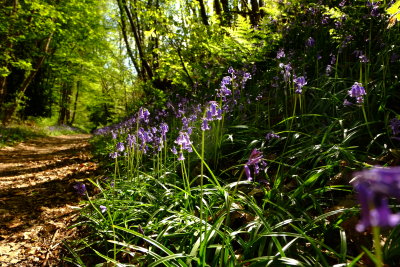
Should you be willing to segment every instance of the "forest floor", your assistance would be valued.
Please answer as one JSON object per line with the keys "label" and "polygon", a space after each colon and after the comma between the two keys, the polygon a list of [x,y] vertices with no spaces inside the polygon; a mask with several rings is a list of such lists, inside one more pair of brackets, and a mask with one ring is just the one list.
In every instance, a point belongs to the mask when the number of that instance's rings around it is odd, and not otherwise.
{"label": "forest floor", "polygon": [[64,266],[62,259],[66,252],[63,240],[72,239],[77,236],[77,228],[69,228],[78,218],[79,201],[84,198],[78,195],[73,187],[77,182],[96,176],[97,164],[92,161],[88,142],[90,135],[81,134],[77,135],[68,135],[33,139],[12,147],[7,147],[0,149],[0,266]]}

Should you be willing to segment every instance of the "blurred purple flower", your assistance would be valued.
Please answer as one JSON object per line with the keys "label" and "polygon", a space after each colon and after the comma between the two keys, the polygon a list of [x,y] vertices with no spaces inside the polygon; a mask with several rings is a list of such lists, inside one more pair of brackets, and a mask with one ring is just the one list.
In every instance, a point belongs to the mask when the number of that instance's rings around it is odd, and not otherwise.
{"label": "blurred purple flower", "polygon": [[84,183],[78,182],[80,183],[75,184],[73,187],[79,195],[85,195],[86,191],[86,187]]}
{"label": "blurred purple flower", "polygon": [[209,130],[211,129],[208,124],[208,120],[205,118],[203,118],[201,125],[201,129],[202,131]]}
{"label": "blurred purple flower", "polygon": [[396,118],[393,118],[390,122],[390,126],[392,130],[392,134],[395,136],[400,134],[400,120]]}
{"label": "blurred purple flower", "polygon": [[140,121],[141,118],[144,122],[148,123],[149,121],[150,112],[145,108],[141,107],[139,110],[138,115]]}
{"label": "blurred purple flower", "polygon": [[113,159],[117,158],[119,155],[117,152],[113,152],[108,155]]}
{"label": "blurred purple flower", "polygon": [[179,152],[178,160],[180,161],[185,160],[185,157],[184,157],[182,152]]}
{"label": "blurred purple flower", "polygon": [[99,206],[101,213],[102,213],[106,212],[107,208],[106,206],[101,205]]}
{"label": "blurred purple flower", "polygon": [[351,182],[358,194],[358,198],[361,205],[361,219],[356,228],[357,231],[362,232],[371,226],[388,227],[393,227],[400,224],[400,213],[393,214],[390,209],[388,203],[388,198],[393,197],[400,198],[400,167],[382,168],[376,167],[372,169],[354,173],[354,178]]}
{"label": "blurred purple flower", "polygon": [[125,148],[124,143],[120,142],[118,142],[116,146],[117,151],[122,152],[126,149]]}
{"label": "blurred purple flower", "polygon": [[311,37],[309,37],[306,41],[306,46],[309,47],[313,47],[315,44],[315,40]]}
{"label": "blurred purple flower", "polygon": [[272,139],[278,139],[282,138],[278,135],[273,133],[268,133],[265,138],[266,138],[267,142],[268,141]]}
{"label": "blurred purple flower", "polygon": [[276,58],[278,59],[283,58],[285,57],[285,53],[283,48],[282,48],[278,50]]}
{"label": "blurred purple flower", "polygon": [[352,106],[353,104],[353,103],[349,101],[346,99],[345,99],[343,103],[343,106],[348,107],[348,106]]}

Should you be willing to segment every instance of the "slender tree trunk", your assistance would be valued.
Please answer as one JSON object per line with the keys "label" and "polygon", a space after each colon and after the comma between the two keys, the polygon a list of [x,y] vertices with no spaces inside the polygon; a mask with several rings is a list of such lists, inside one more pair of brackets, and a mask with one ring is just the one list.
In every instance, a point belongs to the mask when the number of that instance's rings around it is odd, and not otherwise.
{"label": "slender tree trunk", "polygon": [[60,101],[60,109],[58,121],[58,124],[62,125],[64,124],[68,124],[70,117],[70,112],[69,108],[71,99],[72,88],[71,83],[65,83],[62,89],[62,93]]}
{"label": "slender tree trunk", "polygon": [[231,24],[232,16],[230,12],[228,0],[221,0],[222,7],[223,11],[223,16],[222,25],[226,26],[230,26]]}
{"label": "slender tree trunk", "polygon": [[75,97],[74,106],[72,114],[72,117],[69,123],[69,125],[71,125],[72,126],[75,120],[75,118],[77,107],[78,100],[79,94],[80,89],[82,82],[81,80],[78,80],[76,84],[76,93]]}
{"label": "slender tree trunk", "polygon": [[140,37],[135,23],[133,20],[132,14],[131,14],[130,10],[127,5],[126,0],[118,0],[123,7],[128,18],[134,38],[141,62],[143,67],[146,71],[147,75],[150,80],[153,76],[153,72],[148,63],[146,59],[144,54],[142,45],[140,41]]}
{"label": "slender tree trunk", "polygon": [[126,47],[128,55],[130,58],[139,76],[139,77],[143,79],[145,77],[142,77],[142,72],[139,67],[137,61],[136,57],[133,54],[129,41],[127,34],[127,30],[125,18],[124,10],[120,1],[117,1],[119,6],[121,21],[121,30]]}
{"label": "slender tree trunk", "polygon": [[10,121],[16,114],[17,109],[24,95],[26,90],[34,78],[38,71],[41,67],[47,55],[50,45],[52,38],[53,34],[54,33],[50,34],[46,41],[43,51],[43,56],[40,57],[37,62],[35,66],[35,69],[31,70],[29,74],[24,80],[21,85],[16,91],[15,96],[15,98],[12,104],[7,110],[3,120],[3,124],[8,124]]}
{"label": "slender tree trunk", "polygon": [[200,9],[200,13],[202,20],[202,21],[205,26],[209,26],[208,20],[205,7],[204,2],[203,0],[199,0]]}
{"label": "slender tree trunk", "polygon": [[254,28],[255,27],[259,24],[258,23],[260,18],[259,8],[259,5],[257,0],[250,0],[251,4],[251,8],[252,8],[250,16],[250,21]]}

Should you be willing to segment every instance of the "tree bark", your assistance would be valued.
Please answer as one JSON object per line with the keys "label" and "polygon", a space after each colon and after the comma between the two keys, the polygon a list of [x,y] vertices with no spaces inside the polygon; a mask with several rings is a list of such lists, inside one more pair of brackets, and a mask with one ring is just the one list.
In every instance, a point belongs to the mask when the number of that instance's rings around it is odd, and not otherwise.
{"label": "tree bark", "polygon": [[153,75],[153,72],[145,57],[142,45],[140,41],[139,33],[135,24],[131,13],[127,5],[126,0],[118,0],[123,7],[128,18],[134,38],[141,62],[143,67],[146,71],[146,73],[149,79],[152,79]]}
{"label": "tree bark", "polygon": [[47,39],[45,45],[43,49],[43,56],[40,57],[37,62],[34,69],[30,71],[29,75],[25,78],[20,87],[16,90],[15,97],[14,101],[13,102],[7,110],[5,115],[3,119],[3,124],[7,125],[10,121],[16,114],[17,109],[24,95],[26,90],[34,78],[36,74],[41,67],[47,55],[53,35],[53,33],[51,33]]}
{"label": "tree bark", "polygon": [[200,9],[200,13],[202,20],[202,21],[205,26],[209,26],[208,20],[205,7],[204,2],[203,0],[199,0]]}
{"label": "tree bark", "polygon": [[250,0],[251,4],[251,10],[250,21],[254,28],[255,27],[259,24],[258,23],[260,18],[259,8],[259,5],[257,0]]}
{"label": "tree bark", "polygon": [[130,58],[137,72],[139,77],[143,79],[145,77],[142,77],[142,72],[137,63],[137,61],[136,57],[134,57],[129,41],[127,34],[127,30],[124,12],[124,10],[122,6],[120,1],[117,1],[119,6],[121,21],[121,30],[126,47],[128,55]]}
{"label": "tree bark", "polygon": [[80,80],[78,80],[76,84],[76,93],[75,98],[73,111],[71,121],[70,119],[69,125],[71,125],[72,126],[75,120],[75,118],[77,107],[78,100],[79,94],[80,89],[82,81]]}

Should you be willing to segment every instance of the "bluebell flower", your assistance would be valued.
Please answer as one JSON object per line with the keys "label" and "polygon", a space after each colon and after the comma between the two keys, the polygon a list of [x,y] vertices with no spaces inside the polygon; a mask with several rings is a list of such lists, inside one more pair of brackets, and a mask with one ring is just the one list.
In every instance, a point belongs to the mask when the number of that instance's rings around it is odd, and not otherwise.
{"label": "bluebell flower", "polygon": [[299,77],[298,77],[294,79],[295,87],[296,88],[295,93],[300,94],[302,93],[302,89],[307,83],[307,82],[304,77],[305,76],[301,76]]}
{"label": "bluebell flower", "polygon": [[393,227],[400,224],[400,213],[393,214],[390,209],[388,203],[388,199],[392,197],[396,198],[400,198],[400,167],[383,168],[375,167],[375,168],[354,173],[354,178],[351,182],[358,194],[358,198],[361,205],[361,219],[355,229],[360,232],[365,230],[369,227],[373,226],[386,227]]}
{"label": "bluebell flower", "polygon": [[311,37],[309,37],[306,41],[306,46],[309,47],[313,47],[315,44],[315,40]]}
{"label": "bluebell flower", "polygon": [[120,142],[118,142],[116,146],[117,151],[122,152],[126,149],[125,148],[124,143]]}
{"label": "bluebell flower", "polygon": [[142,120],[147,123],[149,122],[149,120],[150,112],[145,108],[141,107],[139,110],[138,114],[138,118]]}
{"label": "bluebell flower", "polygon": [[394,118],[390,121],[390,125],[392,132],[392,134],[395,136],[400,134],[400,120],[396,118]]}
{"label": "bluebell flower", "polygon": [[[253,166],[254,172],[256,174],[258,174],[260,170],[260,168],[259,164],[260,164],[264,161],[262,152],[256,149],[253,149],[250,155],[248,160],[244,166],[244,170],[248,180],[252,182],[253,178],[251,175],[250,166]],[[263,164],[262,165],[263,168],[267,165]]]}
{"label": "bluebell flower", "polygon": [[201,125],[201,129],[202,131],[209,130],[211,129],[209,125],[208,124],[208,119],[204,118],[203,119]]}
{"label": "bluebell flower", "polygon": [[85,195],[86,191],[86,187],[84,183],[78,182],[80,183],[75,184],[73,187],[79,195]]}
{"label": "bluebell flower", "polygon": [[101,205],[99,206],[101,213],[102,213],[106,212],[107,208],[106,206]]}
{"label": "bluebell flower", "polygon": [[366,92],[364,88],[361,83],[355,82],[354,84],[348,92],[349,96],[351,97],[355,97],[358,104],[359,103],[363,103],[363,96],[366,95]]}
{"label": "bluebell flower", "polygon": [[277,139],[281,138],[280,136],[274,133],[268,133],[265,138],[266,138],[267,142],[268,141],[272,139]]}
{"label": "bluebell flower", "polygon": [[348,106],[352,106],[353,104],[353,103],[349,101],[346,99],[345,99],[343,103],[343,106],[348,107]]}
{"label": "bluebell flower", "polygon": [[118,157],[120,155],[116,152],[113,152],[109,154],[110,158],[114,159]]}
{"label": "bluebell flower", "polygon": [[180,161],[185,160],[185,158],[182,152],[179,152],[178,160]]}
{"label": "bluebell flower", "polygon": [[285,57],[285,53],[283,48],[282,48],[278,50],[276,57],[277,59],[284,58]]}

